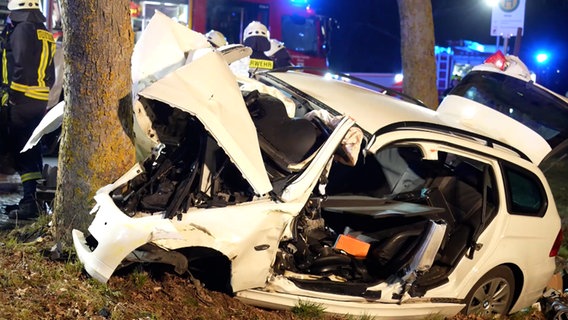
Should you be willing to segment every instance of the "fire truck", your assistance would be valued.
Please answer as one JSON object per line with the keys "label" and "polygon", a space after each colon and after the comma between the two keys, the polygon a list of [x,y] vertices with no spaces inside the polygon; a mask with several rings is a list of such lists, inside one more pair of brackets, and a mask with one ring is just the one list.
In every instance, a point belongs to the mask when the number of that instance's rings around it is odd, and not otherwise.
{"label": "fire truck", "polygon": [[165,1],[131,1],[131,10],[133,27],[135,31],[143,31],[156,9],[199,33],[205,33],[210,30],[216,30],[224,34],[229,44],[242,43],[243,31],[250,22],[259,21],[269,28],[270,38],[282,41],[291,55],[293,64],[300,66],[325,68],[327,66],[326,53],[327,44],[325,31],[328,22],[324,16],[318,14],[310,4],[309,0],[169,0]]}
{"label": "fire truck", "polygon": [[[212,29],[219,31],[224,34],[230,44],[242,42],[243,31],[250,22],[259,21],[269,28],[270,38],[282,41],[290,54],[294,65],[300,66],[326,68],[327,64],[326,53],[328,47],[326,30],[330,27],[329,19],[318,13],[312,6],[309,0],[177,0],[155,1],[136,0],[130,2],[130,8],[133,28],[136,33],[142,32],[155,12],[157,10],[198,32],[205,33]],[[46,25],[57,37],[60,33],[60,0],[40,0],[40,5],[47,19]],[[8,0],[0,0],[0,26],[4,26],[4,21],[8,14],[7,5]]]}
{"label": "fire truck", "polygon": [[[481,64],[490,56],[497,51],[496,45],[481,44],[477,42],[469,40],[458,40],[454,41],[449,41],[447,47],[435,46],[436,78],[436,83],[439,95],[442,96],[443,92],[451,86],[452,77],[457,76],[461,78],[467,74],[474,66]],[[398,91],[402,91],[403,75],[394,73],[349,73],[349,75]]]}

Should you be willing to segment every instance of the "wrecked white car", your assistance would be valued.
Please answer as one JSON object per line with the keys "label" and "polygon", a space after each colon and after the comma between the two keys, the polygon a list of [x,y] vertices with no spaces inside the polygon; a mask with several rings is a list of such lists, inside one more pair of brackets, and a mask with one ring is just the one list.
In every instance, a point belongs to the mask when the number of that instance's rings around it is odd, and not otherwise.
{"label": "wrecked white car", "polygon": [[[371,316],[376,319],[421,318],[429,314],[451,316],[460,313],[506,314],[531,305],[540,297],[555,268],[554,258],[561,243],[560,220],[550,188],[538,165],[555,145],[524,125],[473,100],[455,96],[436,111],[350,84],[296,71],[263,73],[252,79],[235,79],[219,51],[207,50],[187,62],[144,85],[139,91],[135,109],[142,131],[153,148],[149,156],[95,196],[94,219],[87,233],[74,229],[73,238],[77,254],[89,275],[105,283],[117,269],[133,263],[156,263],[170,265],[177,274],[190,273],[211,289],[223,291],[255,306],[283,309],[295,306],[300,301],[321,304],[327,312]],[[548,94],[550,104],[566,105],[565,101]]]}

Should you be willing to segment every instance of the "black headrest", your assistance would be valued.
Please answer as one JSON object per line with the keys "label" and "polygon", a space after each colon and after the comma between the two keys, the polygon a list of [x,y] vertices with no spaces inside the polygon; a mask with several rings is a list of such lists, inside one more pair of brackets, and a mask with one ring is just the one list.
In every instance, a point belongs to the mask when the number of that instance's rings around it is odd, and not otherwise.
{"label": "black headrest", "polygon": [[287,113],[285,105],[281,100],[270,95],[260,93],[256,99],[245,97],[245,100],[249,102],[247,106],[257,130],[258,135],[262,139],[261,143],[269,143],[274,152],[278,152],[280,157],[290,164],[294,163],[298,163],[306,159],[311,153],[316,142],[318,132],[315,126],[311,121],[301,118],[290,118]]}

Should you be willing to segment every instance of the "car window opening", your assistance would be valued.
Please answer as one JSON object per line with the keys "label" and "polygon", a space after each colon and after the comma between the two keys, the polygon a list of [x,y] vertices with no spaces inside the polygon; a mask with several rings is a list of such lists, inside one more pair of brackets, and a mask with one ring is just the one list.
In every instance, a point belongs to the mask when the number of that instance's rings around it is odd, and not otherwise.
{"label": "car window opening", "polygon": [[[419,147],[405,145],[385,148],[376,154],[360,155],[355,167],[335,162],[330,170],[326,190],[327,195],[322,199],[313,198],[308,209],[297,219],[294,240],[282,243],[279,265],[283,270],[318,275],[320,282],[302,279],[293,280],[299,287],[308,288],[317,285],[319,290],[336,291],[340,287],[354,295],[363,295],[364,289],[352,283],[364,283],[366,287],[383,281],[393,274],[401,276],[409,272],[412,262],[418,255],[434,225],[445,224],[443,239],[428,271],[420,274],[409,292],[420,297],[429,289],[446,282],[449,274],[461,259],[472,254],[477,248],[477,238],[481,232],[495,216],[498,203],[493,171],[489,165],[455,154],[439,152],[438,160],[425,160]],[[358,257],[335,247],[341,236],[347,236],[369,246],[367,253]],[[333,277],[349,280],[350,284],[333,283]]]}

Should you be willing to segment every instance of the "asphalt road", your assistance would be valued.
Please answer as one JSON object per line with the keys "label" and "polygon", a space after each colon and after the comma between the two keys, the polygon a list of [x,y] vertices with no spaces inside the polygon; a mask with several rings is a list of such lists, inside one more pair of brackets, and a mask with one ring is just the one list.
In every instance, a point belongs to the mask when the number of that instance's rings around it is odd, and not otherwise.
{"label": "asphalt road", "polygon": [[[13,205],[18,203],[22,196],[22,187],[20,178],[18,174],[8,175],[0,174],[0,229],[12,228],[15,222],[7,217],[5,210],[6,206]],[[57,166],[57,158],[44,158],[44,165],[47,164],[51,166]]]}
{"label": "asphalt road", "polygon": [[0,229],[5,229],[10,228],[14,225],[14,221],[10,220],[5,213],[5,209],[7,205],[17,204],[22,196],[21,183],[18,175],[10,176],[0,175]]}

